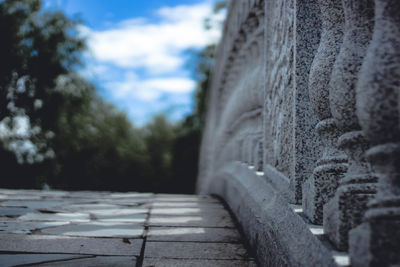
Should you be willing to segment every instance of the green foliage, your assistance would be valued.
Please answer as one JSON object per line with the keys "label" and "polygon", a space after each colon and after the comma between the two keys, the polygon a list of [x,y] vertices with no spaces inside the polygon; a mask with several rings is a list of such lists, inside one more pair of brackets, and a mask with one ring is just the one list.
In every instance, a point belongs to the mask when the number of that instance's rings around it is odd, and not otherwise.
{"label": "green foliage", "polygon": [[[124,114],[98,96],[96,88],[74,72],[75,67],[80,65],[80,54],[85,48],[85,41],[75,32],[79,21],[69,19],[59,12],[44,12],[41,8],[41,0],[0,0],[0,33],[2,40],[0,47],[0,160],[4,166],[0,183],[0,187],[21,188],[40,188],[45,182],[53,188],[76,190],[146,191],[188,193],[194,192],[201,133],[204,128],[209,79],[214,56],[215,45],[211,45],[200,51],[192,51],[192,61],[187,64],[192,70],[197,83],[194,112],[177,124],[170,123],[163,115],[156,116],[150,123],[141,128],[135,127]],[[224,8],[224,4],[217,4],[215,13]]]}
{"label": "green foliage", "polygon": [[[175,192],[182,193],[193,193],[195,190],[196,179],[198,174],[198,165],[202,132],[204,131],[207,108],[207,103],[212,70],[215,56],[216,44],[211,44],[200,50],[192,50],[187,52],[191,55],[191,60],[187,62],[187,68],[191,69],[197,84],[195,95],[195,105],[193,113],[189,115],[182,121],[177,129],[177,133],[172,150],[173,157],[172,166],[173,179]],[[210,16],[205,22],[205,28],[210,30],[214,27],[222,27],[222,22]],[[213,15],[223,12],[227,6],[227,1],[223,0],[217,2],[214,8]]]}
{"label": "green foliage", "polygon": [[16,145],[23,137],[11,134],[1,140],[1,145],[4,149],[14,151],[18,156],[20,161],[36,162],[51,154],[51,149],[47,146],[48,140],[47,136],[51,135],[59,116],[60,108],[65,100],[69,95],[62,91],[55,90],[57,77],[71,72],[74,66],[80,64],[79,55],[84,48],[84,41],[76,35],[76,26],[78,22],[68,19],[61,12],[49,13],[41,12],[41,0],[5,0],[0,2],[0,33],[2,40],[0,47],[0,122],[12,132],[16,132],[18,119],[28,119],[29,133],[24,138],[34,145],[35,157],[24,151],[16,151],[20,145]]}

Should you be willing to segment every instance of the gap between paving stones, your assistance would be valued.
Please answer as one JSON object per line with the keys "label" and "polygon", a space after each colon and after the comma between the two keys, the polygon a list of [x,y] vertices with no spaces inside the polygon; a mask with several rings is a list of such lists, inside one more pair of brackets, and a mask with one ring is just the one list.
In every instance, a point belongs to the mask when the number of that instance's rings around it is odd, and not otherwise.
{"label": "gap between paving stones", "polygon": [[[28,207],[36,208],[36,212],[27,209],[25,213],[37,214],[32,217],[23,217],[34,219],[19,222],[43,224],[43,216],[48,218],[51,223],[64,213],[87,214],[89,222],[69,222],[61,226],[54,226],[33,230],[31,235],[17,234],[10,235],[15,240],[22,236],[37,238],[56,237],[68,248],[66,252],[46,241],[42,241],[42,249],[31,250],[32,246],[38,246],[33,240],[28,240],[29,246],[22,249],[17,246],[12,249],[8,248],[14,244],[8,242],[9,246],[6,251],[3,243],[2,255],[9,254],[55,255],[59,254],[84,256],[86,259],[62,259],[39,264],[31,262],[38,266],[63,266],[95,262],[99,263],[103,260],[114,262],[132,264],[134,259],[137,267],[145,265],[149,258],[158,262],[165,260],[165,263],[178,260],[182,263],[192,263],[209,266],[235,266],[240,263],[246,263],[242,266],[254,266],[254,260],[243,245],[243,239],[233,221],[234,219],[223,202],[214,197],[181,195],[157,195],[151,194],[144,197],[140,194],[120,193],[116,194],[92,192],[83,193],[65,192],[56,194],[46,193],[47,197],[39,197],[45,192],[39,191],[30,192],[34,195],[30,199],[14,197],[8,199],[6,193],[0,189],[0,210],[4,201],[16,200],[20,204],[33,201]],[[125,238],[121,229],[118,236],[114,236],[113,227],[118,230],[118,225],[131,225],[138,229],[142,227],[143,231],[140,236]],[[88,234],[93,229],[87,225],[101,225],[110,225],[109,230],[103,230],[96,233]],[[136,214],[146,215],[144,222],[122,221]],[[85,242],[85,250],[72,249],[73,244]],[[64,233],[71,228],[76,227],[86,232]],[[106,223],[99,217],[109,219],[116,218],[110,224]],[[24,195],[24,190],[12,192],[18,195]],[[0,239],[4,240],[5,234],[0,231]],[[15,218],[8,218],[7,221],[19,221]],[[67,205],[57,206],[61,201]],[[117,251],[115,246],[120,246],[121,250]],[[221,265],[209,265],[212,263],[221,263]],[[96,244],[87,248],[86,244]],[[112,236],[97,236],[103,234]],[[104,248],[105,243],[110,248]],[[198,252],[192,253],[193,249]]]}
{"label": "gap between paving stones", "polygon": [[141,249],[140,254],[136,262],[136,267],[140,267],[143,265],[145,249],[147,240],[147,235],[149,228],[149,227],[148,223],[151,215],[152,205],[150,205],[146,219],[144,224],[143,239],[142,245]]}

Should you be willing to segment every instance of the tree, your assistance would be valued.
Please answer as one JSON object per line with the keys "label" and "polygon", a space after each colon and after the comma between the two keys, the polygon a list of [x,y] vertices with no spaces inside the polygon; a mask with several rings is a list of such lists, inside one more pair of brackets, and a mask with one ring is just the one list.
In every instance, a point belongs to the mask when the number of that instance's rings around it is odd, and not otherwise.
{"label": "tree", "polygon": [[[172,149],[173,158],[172,163],[172,171],[174,179],[174,186],[175,192],[182,193],[193,193],[195,189],[195,185],[198,172],[198,164],[202,132],[205,126],[205,121],[207,109],[207,103],[211,74],[214,62],[216,44],[211,44],[200,50],[196,51],[194,50],[188,51],[191,56],[191,60],[187,63],[187,67],[192,70],[193,76],[197,84],[195,95],[195,105],[193,113],[187,116],[179,125]],[[227,5],[227,1],[220,1],[215,4],[213,13],[205,22],[205,28],[210,30],[214,27],[222,28],[222,21],[217,17],[216,19],[215,15],[225,11]]]}
{"label": "tree", "polygon": [[211,45],[200,51],[193,52],[192,70],[198,85],[194,112],[178,123],[171,123],[162,115],[156,116],[152,121],[142,128],[135,127],[124,114],[98,96],[96,88],[77,74],[75,70],[80,63],[80,54],[85,48],[84,40],[77,34],[76,27],[79,21],[69,19],[59,12],[44,12],[41,8],[41,0],[0,0],[0,33],[3,37],[0,47],[0,162],[7,167],[2,171],[1,187],[38,188],[41,184],[46,183],[55,188],[73,190],[94,190],[176,192],[189,193],[194,191],[201,133],[204,126],[209,79],[213,61],[215,45]]}
{"label": "tree", "polygon": [[160,192],[169,192],[174,185],[172,181],[173,179],[171,167],[172,157],[171,151],[173,143],[175,139],[175,126],[168,121],[164,115],[159,115],[154,117],[152,121],[144,127],[146,150],[148,158],[148,174],[147,185],[149,191]]}
{"label": "tree", "polygon": [[[0,4],[0,34],[2,38],[0,45],[0,124],[3,129],[3,137],[1,141],[2,149],[14,152],[19,162],[39,162],[53,154],[47,144],[47,139],[53,136],[52,132],[58,118],[60,110],[60,101],[65,98],[62,91],[54,90],[57,76],[72,72],[74,66],[80,64],[79,55],[84,48],[84,40],[77,35],[76,26],[78,22],[67,18],[60,12],[49,13],[41,11],[41,0],[2,0]],[[25,134],[17,134],[22,122],[25,128]],[[20,149],[25,146],[32,149]]]}

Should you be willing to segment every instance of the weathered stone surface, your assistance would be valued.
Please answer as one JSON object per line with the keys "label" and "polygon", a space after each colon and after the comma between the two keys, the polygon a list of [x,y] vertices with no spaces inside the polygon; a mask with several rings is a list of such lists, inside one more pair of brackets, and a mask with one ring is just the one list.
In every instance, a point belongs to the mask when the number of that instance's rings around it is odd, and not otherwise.
{"label": "weathered stone surface", "polygon": [[[9,267],[18,265],[33,264],[37,264],[45,262],[51,262],[61,260],[79,259],[80,258],[91,257],[89,256],[82,255],[66,254],[0,254],[0,266],[3,267]],[[55,265],[50,265],[53,266]]]}
{"label": "weathered stone surface", "polygon": [[236,229],[224,228],[216,228],[184,227],[150,227],[147,237],[147,241],[181,241],[204,242],[214,242],[237,243],[241,241],[240,236]]}
{"label": "weathered stone surface", "polygon": [[378,177],[378,182],[376,198],[369,202],[361,225],[353,230],[350,234],[350,251],[352,266],[400,266],[400,242],[400,153],[400,87],[399,83],[400,63],[400,2],[391,0],[375,0],[374,28],[371,43],[368,48],[360,73],[356,89],[357,115],[364,134],[372,146],[366,153],[366,157],[371,164]]}
{"label": "weathered stone surface", "polygon": [[166,195],[160,194],[155,197],[155,201],[160,202],[160,201],[169,202],[173,202],[188,203],[192,202],[199,203],[205,202],[218,203],[219,201],[215,198],[207,196],[201,196],[175,195]]}
{"label": "weathered stone surface", "polygon": [[108,267],[129,267],[136,266],[136,257],[108,256],[97,256],[89,258],[81,259],[75,259],[66,261],[54,262],[43,264],[39,264],[36,266],[42,266],[42,267],[46,266],[53,267],[51,266],[68,267],[85,266]]}
{"label": "weathered stone surface", "polygon": [[[288,207],[288,202],[302,204],[302,186],[305,180],[310,177],[322,150],[321,141],[314,129],[317,121],[309,99],[308,77],[313,59],[318,47],[320,36],[319,6],[316,1],[277,0],[269,1],[258,0],[254,1],[239,0],[231,1],[223,39],[217,51],[217,57],[213,75],[206,128],[204,132],[200,158],[198,192],[205,193],[213,193],[223,197],[238,218],[244,229],[248,238],[263,266],[274,266],[308,264],[334,264],[328,250],[310,232],[306,225],[294,226],[295,221],[303,220]],[[259,183],[260,187],[249,189],[240,185],[241,180],[248,180],[249,184]],[[261,154],[259,150],[259,143],[263,145]],[[259,192],[256,197],[252,196],[253,192]],[[262,164],[258,155],[262,155]],[[308,251],[311,246],[315,251]]]}
{"label": "weathered stone surface", "polygon": [[222,195],[227,202],[230,203],[230,207],[236,215],[239,222],[243,228],[245,235],[261,263],[261,266],[336,266],[331,248],[325,246],[319,239],[321,229],[314,235],[309,226],[298,214],[297,208],[293,209],[273,186],[261,177],[255,174],[245,166],[239,163],[234,163],[225,167],[221,176],[212,183],[213,192],[224,192]]}
{"label": "weathered stone surface", "polygon": [[152,205],[153,208],[166,208],[164,207],[172,208],[170,207],[179,208],[216,208],[220,209],[223,208],[222,204],[218,203],[210,202],[176,202],[160,201],[156,201],[158,202],[154,202]]}
{"label": "weathered stone surface", "polygon": [[[333,256],[337,264],[345,265],[348,258],[345,252],[339,253],[335,250],[347,251],[349,231],[363,222],[369,230],[354,232],[353,240],[376,239],[366,243],[364,249],[350,248],[350,253],[357,251],[354,263],[371,265],[378,258],[384,259],[383,264],[400,264],[395,256],[400,247],[390,240],[398,236],[384,233],[377,235],[378,223],[392,222],[397,231],[396,221],[400,218],[400,86],[400,3],[395,0],[238,0],[230,2],[223,35],[217,51],[210,89],[206,125],[202,139],[199,169],[198,192],[222,196],[238,218],[261,263],[266,266],[331,265]],[[310,228],[319,230],[314,239],[306,234],[308,226],[297,221],[296,216],[318,225]],[[288,204],[302,205],[301,212],[287,210]],[[303,248],[297,240],[302,240]]]}
{"label": "weathered stone surface", "polygon": [[375,175],[371,173],[371,168],[364,156],[365,152],[368,148],[369,144],[360,129],[356,112],[356,84],[358,80],[358,75],[369,44],[372,36],[372,31],[374,23],[374,0],[342,0],[345,17],[345,23],[343,41],[338,55],[335,62],[330,82],[330,93],[329,97],[331,112],[336,121],[341,132],[343,132],[338,141],[339,148],[347,154],[349,163],[349,167],[345,175],[341,180],[334,201],[339,201],[338,205],[329,205],[330,208],[338,207],[338,210],[327,209],[330,213],[325,218],[334,218],[338,216],[339,220],[335,222],[340,230],[336,230],[325,228],[329,238],[341,249],[347,249],[347,242],[348,232],[357,225],[361,223],[361,219],[366,209],[366,198],[362,195],[373,195],[375,191],[373,183],[377,180]]}
{"label": "weathered stone surface", "polygon": [[320,10],[319,15],[321,22],[321,36],[318,49],[313,60],[309,75],[309,81],[310,103],[319,120],[320,120],[315,129],[321,137],[325,145],[322,153],[322,157],[315,163],[317,165],[307,183],[303,185],[303,205],[304,213],[313,223],[322,224],[323,218],[323,205],[333,196],[338,185],[338,181],[347,169],[346,158],[343,154],[337,147],[337,140],[341,133],[338,128],[336,120],[332,118],[329,100],[331,73],[342,43],[344,20],[344,14],[341,0],[333,0],[323,1],[317,1]]}
{"label": "weathered stone surface", "polygon": [[151,267],[155,266],[158,267],[185,267],[189,266],[194,267],[255,267],[258,265],[254,261],[232,260],[208,260],[186,259],[173,259],[145,258],[143,264],[144,267]]}
{"label": "weathered stone surface", "polygon": [[48,235],[31,235],[9,234],[0,234],[0,252],[14,252],[37,253],[63,253],[80,254],[105,255],[139,256],[143,240],[141,239],[128,239],[128,241],[122,238],[97,238],[75,237]]}
{"label": "weathered stone surface", "polygon": [[171,258],[194,259],[223,259],[227,260],[238,259],[238,260],[245,259],[247,255],[247,251],[242,244],[220,243],[207,243],[185,242],[158,242],[153,241],[149,242],[146,242],[145,257],[164,258]]}
{"label": "weathered stone surface", "polygon": [[351,231],[349,237],[349,243],[352,266],[396,266],[400,262],[399,245],[398,241],[400,240],[400,220],[374,220],[363,223]]}
{"label": "weathered stone surface", "polygon": [[0,231],[8,233],[26,233],[24,234],[30,233],[34,230],[45,228],[58,226],[67,224],[70,222],[51,221],[53,222],[30,222],[15,220],[9,220],[5,221],[0,219]]}
{"label": "weathered stone surface", "polygon": [[0,203],[0,206],[11,207],[25,207],[31,209],[46,209],[70,203],[70,201],[64,201],[44,200],[39,201],[27,200],[15,200],[11,201],[5,201]]}
{"label": "weathered stone surface", "polygon": [[343,185],[339,187],[334,198],[329,201],[324,207],[324,232],[335,244],[339,250],[346,250],[348,247],[348,235],[349,231],[361,223],[362,217],[366,209],[369,200],[373,199],[375,191],[376,190],[374,184],[363,183],[365,184],[347,185]]}
{"label": "weathered stone surface", "polygon": [[26,214],[28,212],[32,211],[31,209],[14,207],[9,208],[7,207],[3,207],[1,208],[0,209],[0,216],[17,216]]}
{"label": "weathered stone surface", "polygon": [[163,215],[151,215],[149,221],[149,226],[173,226],[194,227],[234,227],[234,225],[230,217],[231,216],[223,215],[219,216],[216,214],[208,214],[202,215],[198,214],[198,215],[187,216],[183,215],[181,216],[175,215],[177,216]]}
{"label": "weathered stone surface", "polygon": [[89,222],[90,220],[89,214],[85,213],[28,213],[24,215],[19,217],[20,220],[27,221],[52,221],[71,222]]}
{"label": "weathered stone surface", "polygon": [[138,224],[144,224],[147,217],[147,214],[138,214],[134,213],[132,214],[124,214],[120,215],[108,214],[106,215],[102,214],[98,214],[92,216],[98,221],[101,222],[128,222]]}
{"label": "weathered stone surface", "polygon": [[230,216],[228,212],[220,207],[211,207],[207,206],[209,207],[196,207],[192,208],[178,207],[157,207],[152,209],[151,211],[151,215],[182,215],[189,216],[202,214],[211,216],[220,217],[228,217]]}
{"label": "weathered stone surface", "polygon": [[[59,192],[52,194],[48,192],[34,191],[27,193],[40,197],[41,200],[20,200],[15,197],[15,204],[7,199],[8,194],[25,196],[25,190],[11,191],[0,189],[0,193],[6,197],[2,200],[14,208],[20,209],[16,216],[0,216],[0,266],[13,266],[17,264],[27,264],[36,266],[142,266],[143,258],[143,251],[148,253],[146,257],[158,257],[155,264],[165,266],[175,265],[238,266],[257,266],[251,258],[247,258],[248,252],[243,245],[243,241],[230,216],[218,199],[206,196],[176,195],[152,195],[144,194],[142,199],[137,193],[115,194],[111,198],[110,193],[100,192]],[[160,220],[170,226],[159,227],[151,225],[149,216]],[[163,258],[166,254],[172,255],[171,250],[181,260]],[[22,204],[28,208],[17,208]],[[156,214],[149,214],[152,208]],[[210,256],[218,260],[209,260]],[[38,208],[33,212],[31,208]],[[166,215],[173,213],[178,215]]]}
{"label": "weathered stone surface", "polygon": [[141,237],[143,234],[144,227],[142,226],[129,223],[105,222],[89,222],[91,223],[79,224],[72,224],[55,227],[41,230],[42,233],[53,235],[72,236],[100,237],[121,237],[126,238]]}

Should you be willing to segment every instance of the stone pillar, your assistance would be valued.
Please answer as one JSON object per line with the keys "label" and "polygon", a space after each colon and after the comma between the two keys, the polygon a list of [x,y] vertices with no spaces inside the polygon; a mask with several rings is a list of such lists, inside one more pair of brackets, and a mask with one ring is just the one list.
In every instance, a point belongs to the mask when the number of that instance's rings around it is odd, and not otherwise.
{"label": "stone pillar", "polygon": [[361,70],[357,87],[357,114],[364,133],[372,146],[366,153],[367,158],[373,167],[379,179],[375,200],[370,201],[361,225],[351,231],[349,244],[352,266],[400,266],[400,260],[400,0],[375,0],[375,24],[372,41],[368,49],[366,57]]}
{"label": "stone pillar", "polygon": [[255,155],[254,151],[256,150],[257,141],[258,141],[256,137],[257,136],[255,136],[251,138],[249,150],[249,165],[255,167],[256,163],[255,162]]}
{"label": "stone pillar", "polygon": [[363,156],[368,144],[359,125],[356,113],[356,95],[355,88],[361,66],[368,46],[372,36],[372,32],[374,16],[374,5],[373,0],[342,0],[345,17],[345,28],[342,45],[334,66],[330,83],[330,92],[329,96],[331,111],[338,125],[339,129],[343,132],[338,141],[339,148],[347,153],[349,166],[345,176],[339,182],[339,186],[334,196],[324,207],[324,231],[340,250],[346,250],[348,246],[348,231],[361,223],[361,219],[365,211],[367,202],[374,196],[376,177],[371,174],[370,167]]}
{"label": "stone pillar", "polygon": [[237,143],[237,149],[236,147],[237,152],[237,156],[236,160],[240,162],[243,162],[243,145],[244,141],[242,137],[239,137]]}
{"label": "stone pillar", "polygon": [[336,145],[339,134],[336,123],[331,114],[329,100],[329,83],[334,63],[339,52],[343,34],[343,30],[344,18],[341,0],[318,0],[322,25],[321,40],[310,71],[309,82],[309,91],[311,103],[315,113],[320,121],[316,127],[317,132],[322,138],[325,144],[322,158],[318,160],[312,176],[303,186],[303,210],[307,217],[315,224],[322,224],[323,218],[323,205],[333,196],[337,186],[337,181],[343,174],[346,170],[347,165],[345,155],[337,149]]}
{"label": "stone pillar", "polygon": [[241,155],[242,139],[238,138],[236,138],[235,145],[236,143],[235,152],[235,160],[240,161],[241,161]]}
{"label": "stone pillar", "polygon": [[257,141],[254,153],[254,157],[255,161],[254,164],[256,172],[257,171],[263,171],[263,146],[262,137],[260,137]]}
{"label": "stone pillar", "polygon": [[245,135],[243,140],[242,147],[242,162],[248,164],[249,164],[249,148],[248,150],[249,146],[249,140],[247,135]]}

